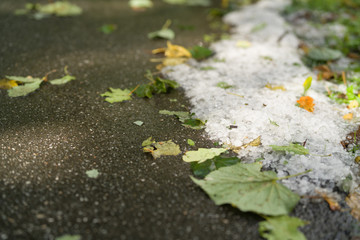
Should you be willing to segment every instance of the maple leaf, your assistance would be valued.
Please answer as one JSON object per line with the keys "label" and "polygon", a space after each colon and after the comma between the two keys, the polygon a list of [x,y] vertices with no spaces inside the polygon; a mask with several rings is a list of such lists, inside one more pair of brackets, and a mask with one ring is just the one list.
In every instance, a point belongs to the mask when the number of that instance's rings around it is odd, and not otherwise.
{"label": "maple leaf", "polygon": [[127,89],[122,90],[122,89],[109,88],[110,91],[106,92],[100,95],[107,98],[104,100],[110,103],[119,102],[121,102],[127,100],[131,100],[131,91]]}
{"label": "maple leaf", "polygon": [[314,99],[308,96],[302,96],[298,101],[297,99],[297,103],[300,105],[298,106],[310,112],[313,112],[314,110],[315,103],[314,105],[313,101]]}
{"label": "maple leaf", "polygon": [[192,177],[192,180],[204,190],[217,205],[226,204],[231,204],[243,211],[250,211],[262,214],[275,216],[287,214],[292,210],[300,199],[298,195],[292,192],[287,188],[277,182],[278,178],[275,172],[271,171],[261,171],[261,164],[257,163],[248,164],[239,163],[227,167],[223,167],[218,170],[212,172],[206,176],[204,180],[199,180]]}

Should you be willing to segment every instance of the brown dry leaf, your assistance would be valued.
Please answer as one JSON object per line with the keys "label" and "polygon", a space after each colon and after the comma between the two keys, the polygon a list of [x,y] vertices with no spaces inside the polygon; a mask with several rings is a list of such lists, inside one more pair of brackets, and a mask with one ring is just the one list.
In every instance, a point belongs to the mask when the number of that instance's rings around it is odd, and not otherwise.
{"label": "brown dry leaf", "polygon": [[286,88],[284,86],[280,85],[278,85],[266,84],[265,87],[271,90],[279,90],[286,91]]}
{"label": "brown dry leaf", "polygon": [[12,88],[18,86],[17,82],[13,80],[3,79],[1,80],[0,81],[0,89],[5,89],[7,90]]}
{"label": "brown dry leaf", "polygon": [[341,207],[338,202],[335,196],[333,196],[330,194],[324,191],[315,190],[315,192],[321,196],[329,205],[329,208],[333,211],[337,211],[341,210]]}
{"label": "brown dry leaf", "polygon": [[310,112],[313,112],[314,110],[315,103],[314,105],[313,100],[314,99],[308,96],[305,96],[301,97],[298,101],[297,99],[297,103],[300,105],[298,106]]}
{"label": "brown dry leaf", "polygon": [[323,80],[322,79],[328,80],[336,76],[336,73],[332,72],[328,65],[324,64],[325,65],[319,65],[314,68],[314,69],[319,71],[318,76],[317,74],[317,79],[319,80]]}
{"label": "brown dry leaf", "polygon": [[343,114],[343,119],[346,120],[352,120],[353,118],[353,113],[349,113],[344,115]]}
{"label": "brown dry leaf", "polygon": [[355,53],[349,53],[348,56],[349,58],[354,59],[360,59],[360,55]]}
{"label": "brown dry leaf", "polygon": [[347,206],[348,205],[351,209],[351,215],[359,221],[360,221],[360,193],[356,192],[352,192],[354,193],[350,193],[346,199]]}

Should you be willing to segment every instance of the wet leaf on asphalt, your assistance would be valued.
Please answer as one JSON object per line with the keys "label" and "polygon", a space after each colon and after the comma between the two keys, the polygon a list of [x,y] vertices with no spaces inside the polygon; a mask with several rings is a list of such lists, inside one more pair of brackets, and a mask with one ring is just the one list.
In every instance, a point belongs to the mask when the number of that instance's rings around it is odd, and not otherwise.
{"label": "wet leaf on asphalt", "polygon": [[143,151],[151,153],[152,155],[155,159],[160,157],[163,156],[175,156],[181,153],[179,145],[176,144],[171,140],[163,142],[152,142],[151,144],[147,145],[144,144],[149,143],[150,140],[151,142],[151,139],[147,139],[141,144],[144,146]]}
{"label": "wet leaf on asphalt", "polygon": [[94,169],[86,171],[87,176],[90,178],[97,178],[99,174],[99,173],[97,169]]}
{"label": "wet leaf on asphalt", "polygon": [[222,167],[234,165],[242,160],[236,157],[226,157],[219,155],[221,156],[216,156],[213,158],[200,163],[196,162],[191,162],[191,168],[193,172],[196,177],[204,178],[207,174]]}
{"label": "wet leaf on asphalt", "polygon": [[81,236],[79,235],[71,235],[67,234],[59,237],[56,237],[55,240],[81,240]]}
{"label": "wet leaf on asphalt", "polygon": [[131,100],[131,91],[127,89],[121,90],[123,89],[116,88],[118,89],[113,88],[109,88],[110,91],[104,92],[106,93],[101,94],[101,96],[106,97],[105,100],[106,101],[110,103],[126,101],[127,100]]}
{"label": "wet leaf on asphalt", "polygon": [[183,157],[183,161],[188,162],[196,162],[201,163],[209,159],[211,159],[223,153],[228,150],[225,148],[212,148],[208,149],[204,148],[199,148],[198,150],[194,151],[187,151]]}
{"label": "wet leaf on asphalt", "polygon": [[267,221],[263,221],[259,223],[259,231],[260,235],[268,240],[278,240],[282,239],[291,240],[307,240],[303,233],[298,230],[298,228],[303,226],[307,224],[307,222],[295,217],[285,216],[279,216],[277,217],[265,217]]}
{"label": "wet leaf on asphalt", "polygon": [[153,32],[148,33],[148,38],[151,39],[157,38],[161,38],[169,40],[171,40],[175,38],[175,34],[173,30],[169,28],[171,24],[171,20],[167,20],[164,25],[161,29]]}
{"label": "wet leaf on asphalt", "polygon": [[202,188],[217,205],[230,204],[245,212],[249,211],[261,214],[276,216],[288,214],[293,209],[300,199],[298,195],[294,193],[284,186],[276,182],[278,179],[276,173],[272,171],[267,171],[261,172],[262,165],[259,163],[246,164],[238,163],[227,167],[223,167],[218,170],[212,172],[206,176],[204,180],[199,180],[192,177],[192,180]]}

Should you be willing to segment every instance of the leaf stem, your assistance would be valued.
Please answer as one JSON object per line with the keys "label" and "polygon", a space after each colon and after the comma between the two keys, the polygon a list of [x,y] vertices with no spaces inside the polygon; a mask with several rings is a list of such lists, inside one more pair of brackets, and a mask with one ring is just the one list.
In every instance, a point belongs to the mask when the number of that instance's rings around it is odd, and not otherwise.
{"label": "leaf stem", "polygon": [[137,91],[135,90],[141,85],[139,84],[127,95],[129,96],[133,94],[135,92],[133,91]]}
{"label": "leaf stem", "polygon": [[308,173],[312,171],[312,169],[309,169],[309,170],[299,173],[292,175],[287,176],[279,178],[276,179],[278,180],[282,180],[295,177]]}
{"label": "leaf stem", "polygon": [[163,29],[168,29],[170,26],[172,22],[170,19],[167,19],[165,23],[162,28]]}

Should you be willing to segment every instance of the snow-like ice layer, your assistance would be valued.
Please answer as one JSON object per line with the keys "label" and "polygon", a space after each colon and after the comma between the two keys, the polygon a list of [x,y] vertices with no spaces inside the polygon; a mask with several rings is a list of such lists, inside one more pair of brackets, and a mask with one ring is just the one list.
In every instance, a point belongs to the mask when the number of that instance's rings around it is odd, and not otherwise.
{"label": "snow-like ice layer", "polygon": [[[311,194],[316,187],[321,187],[331,189],[342,182],[349,174],[355,175],[352,171],[354,164],[354,156],[346,152],[340,143],[350,131],[355,130],[355,125],[345,121],[342,116],[350,111],[345,108],[332,102],[326,97],[324,84],[328,83],[314,81],[312,86],[307,95],[314,97],[315,109],[313,113],[307,111],[294,105],[303,92],[303,82],[309,76],[316,78],[301,62],[297,48],[299,42],[292,32],[291,28],[279,14],[287,2],[282,0],[263,0],[257,4],[229,14],[225,18],[225,22],[234,25],[234,32],[230,40],[225,40],[215,43],[211,47],[216,53],[215,57],[204,62],[198,63],[194,61],[190,61],[186,64],[168,68],[164,70],[170,78],[179,82],[190,99],[193,106],[192,110],[199,118],[207,120],[206,131],[212,139],[223,143],[240,146],[251,141],[261,135],[262,146],[256,147],[248,147],[238,154],[249,162],[259,158],[264,158],[263,162],[264,166],[276,170],[280,177],[301,172],[312,169],[310,173],[301,177],[292,178],[282,182],[287,186],[300,194]],[[306,156],[300,155],[285,154],[273,152],[269,145],[287,145],[293,142],[305,143],[311,154]],[[283,85],[287,91],[267,89],[265,84]],[[240,48],[235,45],[240,40],[250,41],[252,45],[248,48]],[[225,82],[235,87],[226,90],[215,86],[220,82]],[[266,27],[258,31],[252,31],[255,27],[266,22]],[[216,69],[205,71],[200,69],[210,66]],[[230,125],[237,125],[237,128],[229,128]],[[275,122],[279,126],[274,125],[271,121]]]}

